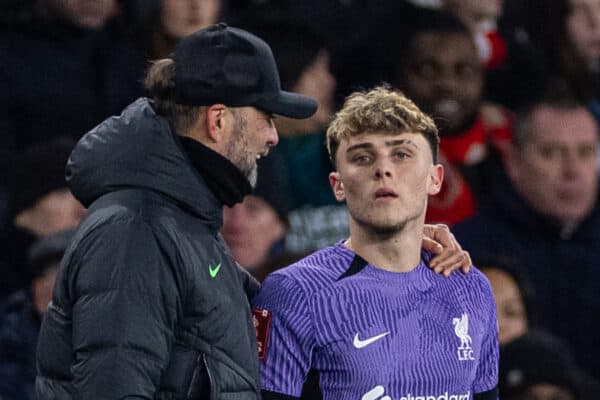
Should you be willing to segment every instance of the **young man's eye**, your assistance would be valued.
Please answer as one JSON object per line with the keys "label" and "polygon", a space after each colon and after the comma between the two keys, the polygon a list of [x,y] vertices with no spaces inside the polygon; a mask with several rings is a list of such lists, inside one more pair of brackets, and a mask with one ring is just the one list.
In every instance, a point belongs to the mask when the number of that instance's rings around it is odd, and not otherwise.
{"label": "young man's eye", "polygon": [[399,159],[404,159],[410,157],[410,155],[404,152],[397,152],[393,154],[394,158]]}
{"label": "young man's eye", "polygon": [[366,164],[370,162],[371,161],[371,157],[367,155],[358,155],[352,158],[352,162],[359,164]]}

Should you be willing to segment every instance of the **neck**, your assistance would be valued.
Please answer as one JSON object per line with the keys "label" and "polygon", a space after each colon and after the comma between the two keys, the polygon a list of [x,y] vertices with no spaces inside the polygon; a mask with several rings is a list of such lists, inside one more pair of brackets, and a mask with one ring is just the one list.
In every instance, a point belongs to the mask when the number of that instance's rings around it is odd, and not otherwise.
{"label": "neck", "polygon": [[183,148],[197,172],[201,175],[204,181],[213,194],[224,204],[230,207],[238,203],[242,202],[244,197],[252,192],[252,187],[248,180],[240,170],[228,159],[221,154],[205,146],[201,143],[187,136],[180,136],[181,143]]}
{"label": "neck", "polygon": [[371,230],[366,230],[358,226],[355,222],[351,222],[350,233],[350,237],[344,244],[348,248],[376,267],[393,272],[407,272],[412,270],[419,264],[421,257],[421,247],[423,235],[423,228],[422,223],[419,231],[417,224],[413,227],[405,226],[400,231],[390,234],[386,234],[376,233]]}

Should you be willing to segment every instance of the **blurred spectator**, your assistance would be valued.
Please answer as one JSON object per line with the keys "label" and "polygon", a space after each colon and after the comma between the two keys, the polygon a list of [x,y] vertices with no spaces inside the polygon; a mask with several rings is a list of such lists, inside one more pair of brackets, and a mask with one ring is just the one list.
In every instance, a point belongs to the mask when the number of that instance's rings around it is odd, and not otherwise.
{"label": "blurred spectator", "polygon": [[[286,252],[269,257],[266,262],[259,267],[251,271],[254,277],[260,282],[261,282],[271,273],[279,269],[290,265],[303,258],[307,256],[311,252],[300,252],[296,253],[292,252]],[[311,397],[304,397],[303,395],[302,399],[311,399]],[[317,385],[318,388],[318,382]]]}
{"label": "blurred spectator", "polygon": [[534,295],[533,288],[529,279],[521,268],[508,259],[499,257],[492,257],[476,260],[474,263],[487,277],[491,285],[495,298],[497,311],[499,334],[499,344],[502,345],[523,335],[529,330],[534,318],[533,306],[534,302]]}
{"label": "blurred spectator", "polygon": [[341,238],[347,236],[349,228],[344,205],[340,205],[335,199],[327,177],[332,170],[325,146],[325,130],[333,114],[335,85],[336,81],[330,70],[328,51],[322,37],[306,26],[295,22],[273,19],[250,24],[246,27],[270,44],[276,60],[283,90],[293,91],[317,99],[319,104],[317,112],[310,118],[301,121],[277,116],[275,122],[280,138],[279,144],[274,150],[275,154],[280,154],[286,165],[278,172],[281,180],[290,182],[287,197],[289,201],[289,229],[286,240],[286,251],[301,253],[334,243]]}
{"label": "blurred spectator", "polygon": [[355,91],[381,84],[381,63],[391,54],[388,42],[396,39],[387,34],[390,26],[412,25],[413,11],[416,7],[405,0],[378,0],[375,4],[370,0],[229,0],[232,18],[252,19],[259,24],[266,20],[282,18],[307,27],[318,34],[330,53],[331,71],[336,79],[336,98],[338,107],[346,96]]}
{"label": "blurred spectator", "polygon": [[503,400],[581,400],[585,398],[580,395],[580,379],[575,362],[564,343],[549,335],[539,332],[532,332],[502,347],[501,346],[499,383],[500,395]]}
{"label": "blurred spectator", "polygon": [[484,105],[482,101],[483,78],[484,72],[469,30],[460,20],[446,12],[431,10],[422,10],[414,27],[398,44],[398,50],[395,54],[394,83],[423,110],[434,118],[440,133],[440,161],[445,165],[445,176],[442,191],[436,196],[431,197],[428,206],[427,221],[453,224],[469,217],[475,212],[479,196],[485,196],[489,182],[486,178],[487,169],[498,167],[492,154],[503,154],[512,134],[512,120],[504,109]]}
{"label": "blurred spectator", "polygon": [[120,2],[121,10],[119,17],[105,33],[105,37],[108,47],[102,56],[103,70],[103,95],[110,111],[105,116],[118,113],[135,99],[148,95],[142,83],[151,61],[168,57],[180,39],[194,32],[217,22],[224,11],[225,0],[128,0]]}
{"label": "blurred spectator", "polygon": [[489,68],[494,68],[502,64],[505,60],[507,56],[507,46],[504,40],[497,31],[497,22],[502,13],[503,7],[503,0],[442,0],[442,7],[456,15],[459,18],[468,26],[472,33],[476,44],[481,61]]}
{"label": "blurred spectator", "polygon": [[0,253],[0,297],[29,285],[31,277],[25,267],[27,249],[38,238],[68,228],[77,227],[86,210],[72,195],[67,186],[64,172],[68,158],[75,142],[67,138],[55,138],[33,146],[21,155],[6,173],[9,174],[9,225],[1,230]]}
{"label": "blurred spectator", "polygon": [[509,56],[506,65],[489,75],[487,95],[492,99],[508,106],[517,110],[534,99],[556,90],[569,89],[573,96],[584,102],[594,101],[595,114],[600,118],[600,107],[597,103],[600,87],[600,2],[596,0],[531,0],[522,2],[514,2],[511,18],[506,19],[501,27],[502,35],[507,39]]}
{"label": "blurred spectator", "polygon": [[257,184],[252,194],[246,196],[242,202],[231,207],[224,206],[223,215],[223,225],[221,231],[236,261],[248,270],[254,274],[271,258],[283,254],[285,245],[285,236],[288,228],[287,215],[288,202],[286,186],[289,182],[283,181],[279,172],[281,161],[276,153],[259,160]]}
{"label": "blurred spectator", "polygon": [[245,21],[244,26],[265,40],[271,47],[278,65],[278,70],[282,87],[309,95],[318,100],[318,111],[311,117],[301,121],[277,116],[276,123],[279,134],[283,136],[310,135],[324,129],[330,122],[334,107],[334,93],[336,81],[330,70],[330,54],[323,38],[309,27],[298,22],[285,19],[275,19],[249,20]]}
{"label": "blurred spectator", "polygon": [[110,19],[119,13],[118,0],[5,0],[2,2],[3,12],[0,18],[0,25],[4,28],[14,28],[31,23],[62,21],[74,26],[86,29],[101,29],[106,23]]}
{"label": "blurred spectator", "polygon": [[596,332],[600,327],[600,296],[598,289],[600,281],[600,209],[597,202],[598,188],[598,162],[597,158],[598,128],[595,120],[584,105],[563,99],[546,99],[531,106],[519,116],[513,144],[509,147],[505,161],[506,175],[500,170],[492,179],[490,202],[474,218],[455,226],[454,232],[460,243],[471,252],[474,259],[489,254],[511,257],[528,272],[536,291],[536,309],[539,323],[571,344],[581,366],[600,377],[600,349]]}
{"label": "blurred spectator", "polygon": [[7,161],[17,152],[21,152],[35,143],[57,136],[79,137],[107,115],[120,111],[112,102],[118,103],[123,96],[129,100],[129,93],[117,84],[120,71],[112,70],[110,46],[106,31],[110,20],[118,11],[117,0],[39,0],[25,3],[13,21],[5,21],[0,28],[0,56],[2,63],[0,70],[0,107],[3,111],[0,117],[0,130],[2,134],[0,142],[0,158]]}
{"label": "blurred spectator", "polygon": [[167,57],[180,39],[196,31],[214,24],[220,20],[225,11],[225,2],[221,0],[189,0],[185,1],[177,0],[136,0],[125,3],[124,9],[132,23],[132,33],[135,38],[137,50],[142,52],[145,61]]}
{"label": "blurred spectator", "polygon": [[38,15],[47,20],[63,20],[82,28],[89,29],[99,29],[103,28],[107,21],[118,13],[118,7],[117,0],[36,0],[35,5]]}
{"label": "blurred spectator", "polygon": [[28,264],[33,277],[29,290],[23,290],[14,293],[0,304],[0,399],[5,400],[34,400],[34,387],[36,372],[35,367],[37,340],[40,328],[42,314],[45,313],[52,296],[52,291],[59,268],[60,261],[74,233],[74,230],[64,230],[39,239],[30,247],[28,254]]}
{"label": "blurred spectator", "polygon": [[441,0],[441,6],[458,16],[464,23],[470,27],[475,27],[482,24],[494,24],[500,16],[502,12],[503,0]]}

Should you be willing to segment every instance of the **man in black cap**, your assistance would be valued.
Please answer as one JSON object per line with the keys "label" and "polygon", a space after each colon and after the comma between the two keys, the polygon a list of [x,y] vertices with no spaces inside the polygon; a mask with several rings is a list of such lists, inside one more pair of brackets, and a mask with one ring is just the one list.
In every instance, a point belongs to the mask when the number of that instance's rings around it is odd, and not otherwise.
{"label": "man in black cap", "polygon": [[108,119],[84,136],[73,151],[67,166],[67,179],[74,195],[89,208],[89,216],[83,221],[66,256],[40,333],[36,390],[38,398],[116,399],[121,398],[221,398],[225,392],[233,398],[260,399],[255,331],[247,302],[258,285],[235,263],[219,233],[223,204],[234,205],[251,191],[256,179],[256,161],[279,141],[272,119],[274,113],[300,119],[311,116],[318,106],[314,100],[281,90],[276,66],[269,47],[262,40],[242,30],[220,24],[183,38],[170,58],[157,61],[148,72],[145,83],[153,99],[139,98],[118,117]]}
{"label": "man in black cap", "polygon": [[256,182],[257,160],[279,141],[272,119],[273,113],[299,119],[311,116],[318,106],[314,100],[281,90],[276,64],[268,44],[248,32],[219,24],[185,37],[175,49],[172,57],[154,62],[144,81],[153,99],[140,98],[123,111],[120,117],[109,118],[84,136],[74,149],[67,166],[67,179],[74,196],[90,208],[63,260],[52,300],[43,321],[39,339],[36,390],[38,399],[110,399],[133,398],[156,399],[260,399],[259,372],[256,337],[248,300],[256,291],[258,284],[236,264],[219,232],[222,221],[222,207],[240,202]]}

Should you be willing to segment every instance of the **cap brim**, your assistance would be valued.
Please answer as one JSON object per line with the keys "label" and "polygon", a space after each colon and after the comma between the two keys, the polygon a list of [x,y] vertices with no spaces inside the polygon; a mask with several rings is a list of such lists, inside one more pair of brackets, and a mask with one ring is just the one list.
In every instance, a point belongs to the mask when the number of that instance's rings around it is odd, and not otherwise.
{"label": "cap brim", "polygon": [[313,115],[317,111],[318,103],[314,99],[295,93],[283,91],[280,91],[279,96],[273,99],[258,101],[255,106],[270,113],[281,115],[292,118],[299,119],[307,118]]}

